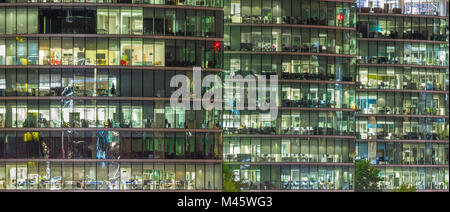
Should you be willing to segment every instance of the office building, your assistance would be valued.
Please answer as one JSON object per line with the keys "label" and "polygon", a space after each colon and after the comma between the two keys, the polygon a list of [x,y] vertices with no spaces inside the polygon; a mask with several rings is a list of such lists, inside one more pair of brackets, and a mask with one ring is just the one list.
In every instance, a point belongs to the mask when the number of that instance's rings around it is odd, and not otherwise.
{"label": "office building", "polygon": [[222,69],[222,53],[220,48],[223,37],[223,13],[222,0],[41,0],[2,0],[0,4],[0,190],[146,190],[181,190],[220,191],[222,186],[221,142],[221,131],[218,127],[221,121],[221,110],[174,110],[170,105],[170,97],[175,88],[169,86],[173,75],[182,74],[192,77],[192,67],[201,67],[202,73],[220,73]]}
{"label": "office building", "polygon": [[[278,116],[275,121],[259,116],[263,112],[253,111],[224,111],[224,159],[244,185],[243,190],[272,190],[307,191],[311,190],[354,191],[354,161],[359,160],[368,160],[380,170],[380,190],[390,191],[403,184],[415,186],[419,191],[431,191],[448,190],[448,1],[438,0],[335,1],[293,0],[230,0],[224,2],[225,22],[224,45],[225,49],[224,74],[235,75],[278,75]],[[264,98],[256,101],[264,103]]]}
{"label": "office building", "polygon": [[[311,191],[350,192],[355,190],[355,161],[366,160],[380,170],[380,190],[390,191],[404,184],[415,186],[420,191],[448,191],[449,171],[449,47],[448,0],[0,0],[0,190],[12,191],[41,190],[140,190],[149,191],[172,190],[220,191],[222,187],[222,165],[228,166],[243,191]],[[200,110],[172,108],[169,100],[176,89],[170,86],[171,77],[181,74],[187,76],[190,84],[195,84],[194,67],[201,67],[202,77],[213,73],[224,81],[212,85],[224,92],[222,105],[224,109]],[[250,83],[227,83],[226,77],[267,77],[277,75],[277,86],[265,86],[266,97],[259,94],[255,97],[256,108],[250,108],[249,92],[258,89]],[[276,117],[272,117],[270,111],[261,109],[268,105],[270,91],[276,91]],[[190,86],[190,103],[202,101]],[[237,93],[228,97],[226,91],[231,88]],[[230,109],[224,106],[235,107],[243,102],[244,108]],[[201,95],[209,90],[202,88]]]}
{"label": "office building", "polygon": [[[252,75],[278,75],[278,116],[274,121],[262,111],[224,111],[223,123],[224,137],[224,161],[245,185],[243,190],[296,190],[300,191],[317,190],[349,191],[353,190],[355,150],[355,111],[356,107],[355,94],[356,60],[356,3],[350,1],[270,0],[224,0],[225,25],[224,36],[224,74],[245,76]],[[265,99],[258,96],[257,103],[261,104]]]}
{"label": "office building", "polygon": [[440,190],[448,191],[449,169],[449,67],[449,46],[448,1],[442,0],[388,0],[370,1],[358,0],[359,10],[357,18],[357,39],[358,45],[356,98],[357,102],[356,127],[357,141],[356,154],[358,158],[368,160],[381,170],[380,176],[383,180],[380,185],[381,190],[390,190],[403,184],[413,185],[419,190],[433,191]]}

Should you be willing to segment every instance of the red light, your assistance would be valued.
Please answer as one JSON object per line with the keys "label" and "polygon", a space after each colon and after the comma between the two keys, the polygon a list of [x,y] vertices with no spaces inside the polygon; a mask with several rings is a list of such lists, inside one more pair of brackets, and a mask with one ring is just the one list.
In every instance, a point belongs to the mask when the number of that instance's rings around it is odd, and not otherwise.
{"label": "red light", "polygon": [[214,49],[215,51],[219,51],[221,47],[221,43],[217,41],[214,43]]}
{"label": "red light", "polygon": [[340,14],[338,18],[338,21],[342,21],[344,17],[343,14]]}

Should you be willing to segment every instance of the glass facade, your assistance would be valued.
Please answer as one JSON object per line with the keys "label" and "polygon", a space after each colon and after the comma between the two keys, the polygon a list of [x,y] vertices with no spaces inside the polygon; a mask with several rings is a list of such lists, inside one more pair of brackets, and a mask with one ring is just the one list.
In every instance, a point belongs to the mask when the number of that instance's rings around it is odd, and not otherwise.
{"label": "glass facade", "polygon": [[[355,160],[366,160],[378,168],[382,179],[378,187],[388,192],[406,183],[424,191],[448,190],[449,140],[449,45],[448,0],[126,0],[0,0],[0,190],[195,190],[222,191],[222,164],[226,165],[241,184],[240,190],[339,191],[354,191]],[[190,86],[187,90],[190,105],[200,101],[210,88],[245,92],[219,99],[222,109],[198,109],[172,108],[170,101],[177,88],[169,85],[175,75],[184,75]],[[269,93],[275,90],[268,82],[264,91],[251,99],[245,97],[258,87],[250,83],[226,83],[226,77],[268,77],[274,75],[278,78],[273,106],[267,102]],[[193,85],[196,78],[192,70],[199,66],[201,79],[210,74],[218,76],[209,88],[202,87],[198,94]],[[276,117],[263,108],[268,105],[276,107]],[[259,109],[249,108],[252,99]],[[236,107],[242,104],[240,99],[244,98],[244,109]]]}
{"label": "glass facade", "polygon": [[386,16],[381,15],[377,16],[365,15],[360,15],[357,24],[357,33],[359,38],[379,38],[400,39],[421,40],[444,41],[447,37],[445,28],[446,22],[445,20],[432,17],[424,17],[414,18],[407,16]]}
{"label": "glass facade", "polygon": [[[278,115],[274,120],[267,111],[257,110],[225,110],[223,114],[224,146],[223,159],[244,185],[241,189],[248,190],[353,190],[353,184],[355,141],[355,112],[356,42],[356,4],[337,1],[283,0],[224,0],[225,21],[224,40],[224,76],[261,76],[278,75],[277,97]],[[236,105],[236,100],[225,99],[225,104]],[[225,88],[239,89],[238,85],[225,84]],[[264,102],[264,97],[257,96],[256,102]]]}
{"label": "glass facade", "polygon": [[384,117],[372,117],[369,115],[365,117],[359,116],[357,119],[357,133],[359,138],[364,139],[378,139],[395,140],[399,139],[410,140],[448,140],[449,136],[448,122],[447,118],[418,118],[405,116],[396,118],[388,115]]}
{"label": "glass facade", "polygon": [[196,0],[0,0],[0,3],[95,3],[99,4],[103,3],[107,4],[108,3],[136,4],[164,5],[171,6],[185,6],[208,7],[218,7],[218,8],[222,7],[222,0],[204,0],[200,1]]}
{"label": "glass facade", "polygon": [[[33,101],[9,100],[0,103],[0,114],[2,117],[0,128],[7,128],[99,128],[152,128],[213,129],[217,127],[220,123],[220,113],[217,111],[201,111],[173,109],[168,101],[129,101],[120,99],[114,100],[84,100],[75,98],[67,103],[60,100],[45,100]],[[66,107],[66,104],[70,104],[70,107]]]}
{"label": "glass facade", "polygon": [[377,0],[373,1],[369,0],[357,0],[357,4],[360,12],[365,13],[373,12],[374,13],[386,13],[399,14],[418,15],[441,16],[448,16],[448,1],[444,0]]}
{"label": "glass facade", "polygon": [[359,51],[358,62],[362,64],[389,64],[431,66],[436,66],[444,68],[449,66],[448,59],[448,44],[433,43],[403,42],[381,42],[361,40],[359,42]]}
{"label": "glass facade", "polygon": [[362,142],[357,144],[357,151],[358,153],[357,158],[370,160],[374,163],[382,165],[449,165],[449,147],[448,143],[429,143],[425,142],[417,143],[406,143],[380,142],[375,144],[371,143],[364,143]]}
{"label": "glass facade", "polygon": [[217,160],[221,159],[220,138],[219,134],[205,131],[197,130],[197,132],[172,132],[168,130],[164,132],[152,131],[120,130],[114,131],[107,130],[89,131],[79,131],[75,130],[70,132],[64,130],[38,131],[15,131],[1,132],[0,137],[0,158],[5,159],[76,159],[96,159],[100,158],[105,159],[209,159]]}
{"label": "glass facade", "polygon": [[[315,53],[344,54],[355,54],[356,43],[355,38],[355,32],[347,30],[321,29],[298,28],[263,27],[254,26],[250,27],[239,27],[234,25],[225,28],[225,39],[224,41],[226,50],[237,51],[268,52],[292,52]],[[233,36],[237,34],[241,36]]]}
{"label": "glass facade", "polygon": [[418,190],[448,190],[448,180],[449,176],[448,171],[448,164],[445,168],[440,168],[436,167],[430,168],[404,167],[377,167],[382,171],[380,176],[383,180],[381,184],[380,183],[380,188],[384,190],[391,190],[403,184],[415,185]]}
{"label": "glass facade", "polygon": [[273,54],[269,55],[264,53],[258,54],[249,53],[249,51],[225,51],[224,59],[224,68],[244,76],[251,75],[260,75],[264,76],[271,75],[278,75],[281,83],[289,82],[289,80],[292,80],[312,83],[311,80],[318,84],[320,83],[331,84],[335,83],[340,84],[344,81],[354,81],[355,77],[355,62],[354,58],[350,58],[345,55],[336,55],[342,57],[329,56],[319,57],[315,56],[319,53],[311,53],[311,55],[299,56],[288,52],[281,52],[284,54],[292,54],[294,55],[279,55]]}
{"label": "glass facade", "polygon": [[313,165],[309,166],[295,165],[278,165],[231,165],[230,167],[236,177],[243,181],[242,190],[273,190],[306,191],[323,190],[334,191],[353,190],[353,180],[354,166],[327,166]]}
{"label": "glass facade", "polygon": [[221,170],[221,164],[209,163],[180,163],[136,162],[122,162],[113,161],[109,162],[0,162],[0,188],[6,190],[39,190],[43,191],[48,190],[52,191],[65,190],[108,190],[112,191],[133,190],[220,190],[222,185]]}
{"label": "glass facade", "polygon": [[86,6],[82,4],[78,6],[35,7],[2,7],[0,10],[0,33],[11,34],[106,34],[149,35],[186,36],[209,37],[221,37],[223,28],[223,12],[218,10],[183,9],[171,8],[132,7],[104,6]]}
{"label": "glass facade", "polygon": [[[270,121],[270,114],[257,111],[244,111],[239,114],[235,114],[231,111],[224,111],[223,118],[224,134],[255,134],[278,135],[300,135],[304,136],[319,135],[331,135],[354,136],[354,129],[355,119],[353,109],[342,111],[337,110],[333,112],[331,111],[325,111],[309,106],[305,106],[306,111],[304,110],[297,110],[295,107],[281,108],[275,121]],[[331,110],[333,109],[324,107],[324,110]]]}
{"label": "glass facade", "polygon": [[347,27],[354,27],[356,23],[356,7],[351,3],[345,3],[338,1],[291,0],[290,0],[224,0],[225,23],[253,23],[276,24],[309,25],[338,26]]}
{"label": "glass facade", "polygon": [[403,184],[414,186],[419,190],[448,190],[448,150],[449,128],[448,116],[449,112],[449,77],[448,60],[449,56],[448,1],[440,0],[388,0],[370,1],[358,0],[357,34],[358,56],[357,60],[356,99],[357,110],[356,119],[356,158],[369,161],[381,170],[380,176],[382,180],[378,187],[383,190],[391,190]]}
{"label": "glass facade", "polygon": [[0,48],[6,51],[0,51],[0,65],[29,66],[33,65],[54,66],[153,66],[190,67],[196,66],[207,68],[222,68],[220,52],[214,52],[214,46],[215,42],[211,41],[179,40],[146,39],[138,38],[92,38],[45,37],[41,38],[12,38],[0,39]]}
{"label": "glass facade", "polygon": [[[220,110],[189,110],[171,107],[170,98],[177,88],[170,86],[171,78],[182,73],[194,84],[193,67],[200,67],[202,76],[222,72],[223,9],[222,0],[97,0],[39,0],[2,0],[0,7],[0,190],[145,190],[193,190],[220,191],[222,187],[222,131],[219,127],[222,122],[222,115]],[[189,102],[197,101],[202,97],[194,97]],[[195,94],[191,88],[191,98]]]}
{"label": "glass facade", "polygon": [[[169,98],[176,89],[170,86],[170,79],[178,74],[185,74],[190,80],[194,81],[192,71],[176,71],[160,67],[148,70],[146,66],[134,69],[120,68],[74,68],[61,68],[13,69],[8,68],[0,70],[0,96],[25,96],[34,97],[42,99],[46,97],[61,96],[61,93],[69,93],[75,97],[98,97],[90,99],[94,99],[100,100],[100,97],[137,97],[158,98],[169,101]],[[216,72],[209,73],[205,71],[202,76]],[[128,83],[131,79],[134,83]],[[189,92],[193,93],[192,88]],[[205,90],[200,92],[204,94]]]}
{"label": "glass facade", "polygon": [[[335,139],[313,138],[309,139],[305,138],[288,138],[288,136],[280,138],[259,138],[255,137],[229,137],[224,139],[224,155],[226,156],[225,161],[236,162],[307,162],[316,163],[320,162],[325,163],[350,163],[354,162],[355,143],[344,139]],[[448,152],[448,144],[447,146],[447,154]]]}

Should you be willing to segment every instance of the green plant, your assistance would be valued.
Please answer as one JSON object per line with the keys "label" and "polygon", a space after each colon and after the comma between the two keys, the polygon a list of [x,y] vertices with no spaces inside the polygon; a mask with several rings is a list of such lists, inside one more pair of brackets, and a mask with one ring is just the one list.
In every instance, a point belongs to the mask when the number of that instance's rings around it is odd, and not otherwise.
{"label": "green plant", "polygon": [[393,189],[393,192],[416,192],[417,190],[418,189],[414,186],[410,186],[409,184],[404,184],[400,185],[400,186]]}
{"label": "green plant", "polygon": [[223,163],[222,168],[223,177],[222,190],[224,192],[240,192],[241,182],[233,180],[235,179],[235,176],[226,163]]}
{"label": "green plant", "polygon": [[379,192],[378,183],[382,180],[379,176],[380,170],[375,167],[368,162],[369,161],[361,160],[357,160],[355,163],[356,168],[355,171],[355,191],[358,192]]}

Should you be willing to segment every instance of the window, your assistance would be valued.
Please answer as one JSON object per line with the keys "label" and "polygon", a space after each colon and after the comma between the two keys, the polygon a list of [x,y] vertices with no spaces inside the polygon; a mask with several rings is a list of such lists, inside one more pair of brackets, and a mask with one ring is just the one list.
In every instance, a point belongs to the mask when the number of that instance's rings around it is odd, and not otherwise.
{"label": "window", "polygon": [[175,23],[176,23],[175,20],[176,19],[175,14],[175,10],[171,9],[166,9],[165,14],[165,35],[174,35],[175,33],[176,28]]}
{"label": "window", "polygon": [[142,65],[143,63],[143,53],[142,46],[143,48],[142,39],[133,39],[132,42],[132,65]]}
{"label": "window", "polygon": [[131,24],[131,34],[136,35],[142,35],[143,29],[143,12],[142,8],[134,8],[132,9]]}
{"label": "window", "polygon": [[[97,34],[108,34],[108,25],[109,21],[108,12],[108,8],[106,7],[98,7],[97,10]],[[113,34],[112,32],[111,34]]]}
{"label": "window", "polygon": [[154,33],[157,35],[164,35],[164,26],[165,28],[164,19],[164,9],[160,9],[158,8],[156,9],[155,10],[154,28]]}
{"label": "window", "polygon": [[16,39],[6,39],[6,65],[16,65]]}
{"label": "window", "polygon": [[16,34],[16,8],[14,7],[7,7],[6,10],[6,34]]}
{"label": "window", "polygon": [[120,21],[121,33],[119,34],[130,34],[131,28],[131,9],[126,7],[122,7],[120,11]]}
{"label": "window", "polygon": [[[163,40],[155,40],[155,55],[154,59],[155,59],[154,65],[157,66],[165,66],[165,45]],[[197,62],[199,62],[198,60]]]}
{"label": "window", "polygon": [[51,38],[51,40],[50,47],[51,45],[50,54],[50,64],[53,65],[61,65],[62,63],[61,46],[61,38]]}
{"label": "window", "polygon": [[73,39],[71,38],[62,38],[62,65],[74,65],[74,61],[73,52],[74,48],[73,47]]}
{"label": "window", "polygon": [[86,65],[96,65],[96,48],[97,50],[96,40],[95,38],[86,38]]}
{"label": "window", "polygon": [[27,65],[27,39],[25,38],[23,38],[17,42],[17,64],[20,65]]}
{"label": "window", "polygon": [[131,65],[133,50],[131,44],[131,39],[129,38],[121,38],[120,43],[120,50],[121,54],[120,59],[120,65],[124,66]]}
{"label": "window", "polygon": [[[84,65],[86,64],[85,53],[85,39],[83,38],[74,38],[74,54],[74,65]],[[39,54],[40,56],[42,55],[40,54]]]}
{"label": "window", "polygon": [[[22,34],[27,33],[27,16],[28,16],[27,12],[27,8],[25,7],[17,7],[17,26],[17,34]],[[30,14],[28,14],[32,16],[34,13]]]}
{"label": "window", "polygon": [[[154,24],[154,8],[144,8],[143,21],[143,27],[144,35],[153,35],[154,33],[154,28],[153,30]],[[183,26],[184,28],[184,25]]]}
{"label": "window", "polygon": [[110,9],[109,7],[108,25],[108,33],[111,34],[121,34],[120,31],[121,30],[120,26],[121,26],[120,8],[115,7],[111,7]]}
{"label": "window", "polygon": [[143,65],[148,66],[153,66],[154,64],[154,40],[152,39],[144,39],[143,50]]}
{"label": "window", "polygon": [[99,65],[108,65],[108,63],[107,61],[109,57],[108,54],[108,39],[97,39],[97,45],[96,60],[96,64]]}
{"label": "window", "polygon": [[120,65],[120,58],[119,43],[119,39],[115,38],[110,38],[108,44],[109,45],[108,50],[108,54],[107,54],[109,59],[108,62],[109,65]]}
{"label": "window", "polygon": [[6,7],[4,7],[0,9],[0,33],[4,34],[6,31],[6,26],[5,28],[6,22],[6,18],[5,13],[6,15],[5,8]]}

